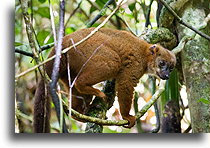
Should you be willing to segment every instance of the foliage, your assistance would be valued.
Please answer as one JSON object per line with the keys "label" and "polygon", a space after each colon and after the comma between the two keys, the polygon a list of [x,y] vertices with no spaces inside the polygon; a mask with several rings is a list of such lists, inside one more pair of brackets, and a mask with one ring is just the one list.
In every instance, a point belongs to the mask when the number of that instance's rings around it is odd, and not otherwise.
{"label": "foliage", "polygon": [[210,104],[209,100],[202,98],[201,97],[198,101],[198,102],[202,102],[206,104]]}

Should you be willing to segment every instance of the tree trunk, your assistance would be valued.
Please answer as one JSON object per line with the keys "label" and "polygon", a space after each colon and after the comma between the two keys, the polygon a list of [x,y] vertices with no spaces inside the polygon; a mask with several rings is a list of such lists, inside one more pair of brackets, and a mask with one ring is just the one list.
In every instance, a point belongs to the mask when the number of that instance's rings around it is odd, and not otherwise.
{"label": "tree trunk", "polygon": [[[177,24],[178,37],[180,41],[184,36],[193,36],[193,39],[187,42],[181,54],[183,70],[183,73],[186,85],[189,103],[189,107],[191,116],[191,122],[193,133],[210,132],[209,127],[210,124],[209,119],[210,115],[209,106],[209,66],[209,41],[206,39],[196,34],[191,30],[179,24]],[[205,18],[209,12],[209,0],[203,0],[202,2],[199,0],[192,0],[185,4],[184,8],[179,14],[185,22],[197,28],[203,23]],[[205,28],[201,30],[203,32],[209,35],[210,23]],[[201,101],[199,102],[200,99],[206,99],[207,103]]]}

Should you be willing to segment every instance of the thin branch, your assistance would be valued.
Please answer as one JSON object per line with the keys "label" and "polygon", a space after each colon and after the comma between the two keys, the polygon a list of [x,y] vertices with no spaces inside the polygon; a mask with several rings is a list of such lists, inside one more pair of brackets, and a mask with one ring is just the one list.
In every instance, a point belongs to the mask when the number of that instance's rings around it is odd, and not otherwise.
{"label": "thin branch", "polygon": [[41,46],[41,51],[43,51],[50,48],[54,46],[54,43],[49,43],[49,44]]}
{"label": "thin branch", "polygon": [[[102,27],[106,24],[108,20],[112,17],[122,4],[124,0],[121,0],[117,6],[109,16],[97,27],[89,34],[86,37],[74,44],[74,46],[77,46],[85,41],[93,35]],[[34,70],[40,66],[54,59],[55,57],[55,55],[51,57],[39,64],[38,64],[35,66],[21,73],[16,76],[15,75],[15,79],[17,79]],[[74,47],[72,46],[69,47],[64,49],[61,53],[63,54],[67,52],[72,48]]]}
{"label": "thin branch", "polygon": [[158,132],[160,129],[160,118],[158,106],[157,102],[155,102],[154,105],[155,112],[156,118],[156,127],[150,132],[154,133],[158,133]]}
{"label": "thin branch", "polygon": [[101,47],[102,46],[104,45],[102,43],[101,45],[97,47],[91,55],[82,66],[80,69],[80,70],[74,80],[71,85],[71,87],[73,87],[77,79],[84,68],[90,60]]}
{"label": "thin branch", "polygon": [[[151,133],[157,133],[160,129],[160,119],[158,106],[157,101],[154,103],[154,107],[156,119],[156,127],[153,129],[152,129]],[[150,77],[149,82],[150,82],[149,87],[150,90],[153,96],[154,92],[155,94],[156,88],[156,78],[154,77]]]}
{"label": "thin branch", "polygon": [[[120,121],[112,120],[106,120],[98,118],[92,117],[78,113],[78,112],[72,109],[71,111],[73,116],[81,120],[78,121],[87,122],[93,122],[97,124],[111,126],[120,126],[128,124],[128,121],[126,120],[118,120]],[[136,115],[136,120],[142,117],[147,111],[157,100],[165,89],[165,80],[160,80],[159,88],[151,98],[149,102],[144,106],[143,107]]]}
{"label": "thin branch", "polygon": [[[41,63],[40,62],[39,55],[39,45],[35,34],[34,29],[30,21],[30,17],[28,11],[28,4],[29,0],[20,0],[22,11],[23,17],[25,22],[27,35],[29,42],[29,44],[32,50],[33,56],[34,59],[37,64]],[[43,67],[39,67],[38,69],[42,77],[44,77],[44,72],[43,74],[44,69]]]}
{"label": "thin branch", "polygon": [[76,8],[74,10],[70,15],[65,24],[64,27],[65,29],[67,27],[68,23],[73,15],[75,14],[78,9],[79,9],[82,2],[82,0],[78,3],[78,4]]}
{"label": "thin branch", "polygon": [[18,53],[22,54],[26,56],[32,57],[33,59],[34,55],[33,53],[32,53],[21,50],[20,50],[17,48],[15,48],[15,52]]}
{"label": "thin branch", "polygon": [[183,25],[192,30],[201,36],[208,40],[210,40],[210,36],[209,36],[202,32],[198,30],[194,27],[188,24],[183,20],[182,21],[182,17],[181,19],[176,12],[163,0],[159,0],[169,11],[177,20],[179,23]]}
{"label": "thin branch", "polygon": [[20,0],[22,9],[22,12],[26,26],[26,30],[30,46],[32,50],[32,52],[35,58],[36,62],[38,62],[38,51],[35,40],[34,41],[33,31],[33,27],[30,21],[30,18],[28,12],[28,0]]}
{"label": "thin branch", "polygon": [[183,133],[189,133],[192,128],[191,123],[188,127]]}
{"label": "thin branch", "polygon": [[50,17],[52,30],[54,39],[54,43],[57,44],[56,30],[55,28],[54,17],[52,6],[50,0],[48,0],[49,4],[50,12]]}
{"label": "thin branch", "polygon": [[[64,122],[65,118],[64,120],[64,115],[63,102],[62,104],[63,101],[61,95],[61,93],[58,93],[57,95],[59,99],[58,102],[59,100],[59,105],[60,105],[58,109],[60,110],[60,121],[59,119],[60,123],[60,132],[62,133],[64,131],[64,133],[67,133],[67,129],[64,130],[64,128],[66,128],[66,123]],[[57,90],[59,91],[57,92],[60,92],[60,88],[59,85]]]}
{"label": "thin branch", "polygon": [[155,93],[147,104],[142,108],[140,112],[138,112],[136,116],[137,118],[137,119],[143,116],[147,111],[157,100],[165,89],[165,82],[167,81],[163,80],[160,80],[159,88]]}
{"label": "thin branch", "polygon": [[[98,5],[97,5],[89,0],[87,0],[91,5],[101,12],[101,10]],[[114,14],[117,18],[118,19],[119,19],[126,25],[122,18],[120,17],[116,14]],[[110,21],[114,26],[118,26],[117,25],[114,21],[115,20],[110,19]],[[114,10],[110,8],[109,5],[107,5],[107,8],[109,8],[109,10],[113,11]]]}
{"label": "thin branch", "polygon": [[69,92],[68,96],[69,110],[69,115],[67,116],[71,117],[72,102],[72,89],[71,85],[72,87],[71,82],[70,67],[70,63],[69,58],[70,60],[68,53],[67,56],[67,68],[68,78]]}
{"label": "thin branch", "polygon": [[17,117],[17,118],[21,117],[30,121],[31,122],[33,122],[33,118],[32,117],[25,114],[20,111],[21,110],[16,109],[15,112],[15,113]]}
{"label": "thin branch", "polygon": [[[21,54],[25,55],[26,56],[32,57],[33,58],[34,57],[33,53],[22,50],[18,49],[20,48],[15,47],[15,52]],[[54,46],[54,43],[49,43],[51,44],[44,45],[40,47],[41,51],[39,52],[41,52],[50,48]]]}
{"label": "thin branch", "polygon": [[100,8],[97,4],[92,2],[91,0],[87,0],[89,3],[90,4],[98,10],[100,10]]}
{"label": "thin branch", "polygon": [[[59,73],[60,62],[62,46],[62,42],[64,31],[64,22],[65,6],[65,2],[64,0],[60,0],[60,15],[58,35],[58,39],[55,48],[55,58],[52,72],[52,76],[51,77],[52,81],[50,83],[50,89],[52,100],[55,106],[56,114],[58,118],[60,125],[62,125],[61,129],[63,133],[68,133],[68,131],[66,127],[65,121],[61,115],[60,105],[59,98],[56,92],[57,85]],[[54,37],[56,36],[54,33]]]}
{"label": "thin branch", "polygon": [[186,36],[182,38],[177,47],[172,50],[173,53],[176,54],[177,54],[182,51],[182,50],[187,42],[192,39],[191,37],[187,36]]}
{"label": "thin branch", "polygon": [[156,17],[157,27],[161,26],[160,25],[159,20],[161,11],[163,6],[162,3],[161,4],[158,0],[157,3],[159,4],[157,4]]}
{"label": "thin branch", "polygon": [[145,20],[146,18],[145,27],[148,27],[150,25],[152,29],[152,26],[150,20],[151,7],[154,0],[151,0],[149,6],[148,5],[147,10],[146,16]]}
{"label": "thin branch", "polygon": [[107,6],[115,2],[113,1],[115,0],[111,0],[107,1],[107,2],[102,9],[98,15],[87,24],[87,26],[88,28],[92,26],[97,20],[103,16],[107,8]]}
{"label": "thin branch", "polygon": [[123,18],[124,19],[120,18],[124,23],[127,27],[130,32],[135,36],[137,36],[131,28],[127,22],[124,15],[124,11],[122,14]]}

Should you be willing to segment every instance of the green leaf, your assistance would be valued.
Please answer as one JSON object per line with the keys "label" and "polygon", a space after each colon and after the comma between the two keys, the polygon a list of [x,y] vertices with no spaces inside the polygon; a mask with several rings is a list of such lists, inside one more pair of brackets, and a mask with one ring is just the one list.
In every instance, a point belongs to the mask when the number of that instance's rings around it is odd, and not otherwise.
{"label": "green leaf", "polygon": [[89,14],[93,14],[91,13],[98,9],[94,8],[96,7],[91,6],[89,13]]}
{"label": "green leaf", "polygon": [[[37,35],[37,40],[38,38],[39,43],[41,46],[44,45],[44,42],[46,38],[46,37],[51,33],[45,30],[40,30],[42,31],[39,31]],[[53,38],[51,37],[46,44],[53,42]]]}
{"label": "green leaf", "polygon": [[75,28],[69,27],[65,29],[65,33],[67,34],[71,34],[71,33],[76,31]]}
{"label": "green leaf", "polygon": [[209,100],[202,98],[201,98],[196,102],[202,102],[206,104],[210,104]]}
{"label": "green leaf", "polygon": [[37,13],[43,17],[50,18],[50,14],[49,7],[42,7],[38,8],[39,9],[35,12]]}
{"label": "green leaf", "polygon": [[128,6],[131,12],[133,12],[134,8],[135,10],[135,4],[137,3],[133,3]]}
{"label": "green leaf", "polygon": [[19,42],[15,42],[15,47],[20,46],[25,44]]}
{"label": "green leaf", "polygon": [[37,0],[41,3],[45,3],[47,1],[45,0]]}
{"label": "green leaf", "polygon": [[102,9],[103,7],[107,1],[108,0],[97,0],[95,1]]}

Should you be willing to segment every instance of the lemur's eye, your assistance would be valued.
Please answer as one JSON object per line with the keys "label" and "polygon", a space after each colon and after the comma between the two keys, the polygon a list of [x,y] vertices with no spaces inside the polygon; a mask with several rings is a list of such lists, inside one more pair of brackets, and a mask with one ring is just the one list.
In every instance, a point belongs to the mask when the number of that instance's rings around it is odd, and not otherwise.
{"label": "lemur's eye", "polygon": [[162,67],[166,65],[166,62],[162,60],[159,62],[159,66]]}

